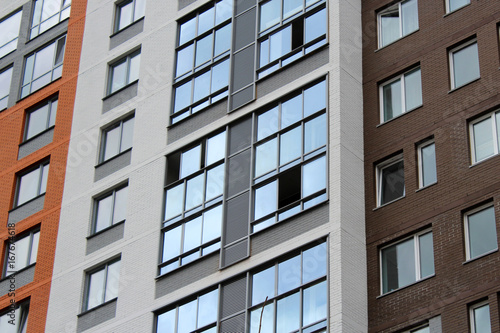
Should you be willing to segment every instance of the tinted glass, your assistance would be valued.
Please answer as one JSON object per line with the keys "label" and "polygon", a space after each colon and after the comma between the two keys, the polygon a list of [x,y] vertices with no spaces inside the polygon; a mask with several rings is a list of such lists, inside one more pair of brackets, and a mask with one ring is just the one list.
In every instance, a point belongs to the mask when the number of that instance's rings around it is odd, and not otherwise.
{"label": "tinted glass", "polygon": [[280,22],[280,14],[281,0],[271,0],[261,5],[260,10],[260,32]]}
{"label": "tinted glass", "polygon": [[257,139],[259,140],[264,138],[271,134],[277,132],[279,123],[278,119],[278,107],[276,107],[258,116],[258,120]]}
{"label": "tinted glass", "polygon": [[197,41],[196,46],[196,50],[195,65],[196,67],[210,60],[211,60],[212,56],[213,44],[213,34],[211,34]]}
{"label": "tinted glass", "polygon": [[468,225],[470,253],[470,258],[474,258],[498,248],[497,241],[496,227],[494,211],[494,207],[490,207],[468,216]]}
{"label": "tinted glass", "polygon": [[223,164],[209,170],[207,173],[206,196],[206,201],[207,201],[222,195],[223,194],[224,176],[224,164]]}
{"label": "tinted glass", "polygon": [[433,243],[433,239],[432,232],[419,236],[420,264],[420,277],[423,278],[434,274],[434,260]]}
{"label": "tinted glass", "polygon": [[479,67],[479,63],[477,42],[468,46],[453,53],[454,88],[456,88],[466,84],[480,77]]}
{"label": "tinted glass", "polygon": [[194,44],[190,44],[190,45],[182,49],[177,52],[176,72],[176,76],[179,76],[188,72],[192,70],[193,66],[193,60]]}
{"label": "tinted glass", "polygon": [[421,105],[422,105],[422,98],[421,77],[421,73],[420,68],[410,73],[405,74],[404,78],[405,82],[405,100],[406,104],[405,109],[407,111],[411,110]]}
{"label": "tinted glass", "polygon": [[202,223],[202,217],[200,216],[190,221],[185,224],[184,237],[183,252],[186,252],[197,247],[201,245]]}
{"label": "tinted glass", "polygon": [[199,170],[200,166],[201,154],[201,146],[199,145],[191,149],[182,153],[181,158],[181,166],[180,177],[183,178]]}
{"label": "tinted glass", "polygon": [[404,166],[403,161],[399,161],[384,168],[380,172],[380,205],[390,202],[405,195],[404,176]]}
{"label": "tinted glass", "polygon": [[282,103],[281,108],[281,127],[282,129],[302,119],[302,94],[301,94],[286,101]]}
{"label": "tinted glass", "polygon": [[401,86],[400,79],[394,82],[383,86],[383,99],[384,117],[384,121],[389,120],[401,114],[402,114]]}
{"label": "tinted glass", "polygon": [[494,146],[492,128],[492,118],[487,118],[483,120],[474,124],[473,127],[474,151],[475,155],[475,161],[477,162],[491,156],[495,153]]}
{"label": "tinted glass", "polygon": [[326,145],[326,141],[327,133],[326,128],[327,124],[326,113],[305,123],[304,152],[305,154],[325,145]]}
{"label": "tinted glass", "polygon": [[325,108],[326,106],[326,83],[327,82],[323,81],[309,88],[304,91],[304,118],[316,112]]}
{"label": "tinted glass", "polygon": [[300,142],[302,142],[301,133],[302,135],[302,128],[299,126],[281,135],[280,140],[280,165],[282,165],[300,157],[302,152],[301,151],[301,147]]}
{"label": "tinted glass", "polygon": [[202,243],[204,243],[217,238],[221,235],[222,211],[222,206],[220,205],[207,211],[203,215],[203,224]]}
{"label": "tinted glass", "polygon": [[412,238],[408,240],[389,247],[382,250],[382,267],[383,289],[384,293],[400,288],[416,281],[415,262],[414,240]]}
{"label": "tinted glass", "polygon": [[475,332],[478,333],[491,333],[490,308],[489,310],[489,304],[487,304],[480,307],[478,307],[473,310],[474,316],[474,324]]}
{"label": "tinted glass", "polygon": [[187,181],[186,197],[185,210],[191,209],[202,204],[203,200],[204,187],[204,174],[201,174]]}
{"label": "tinted glass", "polygon": [[435,183],[437,180],[436,162],[435,151],[435,144],[433,143],[421,148],[422,180],[422,186],[426,186]]}

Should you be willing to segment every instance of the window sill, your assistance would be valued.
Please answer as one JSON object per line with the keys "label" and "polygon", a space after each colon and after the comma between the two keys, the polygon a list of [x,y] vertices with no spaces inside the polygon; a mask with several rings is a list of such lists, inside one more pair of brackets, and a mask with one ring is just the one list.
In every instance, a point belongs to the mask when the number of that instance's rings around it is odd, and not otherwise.
{"label": "window sill", "polygon": [[402,36],[386,45],[383,46],[378,48],[374,51],[376,53],[392,45],[405,38],[414,34],[419,31],[419,27],[418,29],[406,35]]}
{"label": "window sill", "polygon": [[26,140],[25,140],[18,145],[21,146],[32,141],[46,133],[53,129],[54,129],[55,125],[53,125],[48,128],[44,130],[43,131],[38,133],[34,136]]}
{"label": "window sill", "polygon": [[437,184],[437,180],[436,182],[430,184],[419,188],[420,189],[415,190],[416,193],[426,189],[430,187],[432,187],[432,186]]}
{"label": "window sill", "polygon": [[141,18],[137,19],[137,20],[132,22],[126,26],[121,29],[116,31],[110,35],[110,38],[112,38],[117,35],[124,31],[128,28],[137,24],[142,21],[144,21],[145,17],[143,15]]}
{"label": "window sill", "polygon": [[35,266],[36,265],[36,261],[35,263],[29,265],[13,273],[8,274],[10,275],[4,276],[1,280],[0,278],[0,283],[6,280],[8,280],[12,277],[21,273]]}
{"label": "window sill", "polygon": [[472,168],[482,163],[492,159],[500,155],[497,153],[479,161],[475,162],[471,165],[470,164],[469,168]]}
{"label": "window sill", "polygon": [[414,111],[423,107],[423,104],[420,105],[414,108],[409,110],[409,111],[404,112],[399,115],[396,116],[388,120],[381,123],[376,126],[377,128],[383,125],[391,122],[395,120],[400,118],[401,117]]}
{"label": "window sill", "polygon": [[443,18],[448,16],[460,10],[461,9],[462,9],[471,5],[471,3],[467,3],[469,4],[466,4],[452,11],[448,12],[444,15],[443,14]]}
{"label": "window sill", "polygon": [[107,227],[86,237],[87,240],[92,239],[92,238],[104,233],[107,231],[112,229],[120,225],[125,223],[126,220],[122,220]]}
{"label": "window sill", "polygon": [[435,274],[433,274],[431,275],[419,280],[412,283],[404,286],[397,289],[392,290],[384,294],[377,296],[376,299],[379,299],[386,296],[390,295],[399,291],[405,289],[432,278],[435,277]]}
{"label": "window sill", "polygon": [[462,263],[462,265],[465,265],[469,263],[477,260],[487,256],[494,253],[498,252],[498,248],[495,249],[490,251],[489,251],[476,257],[469,259]]}
{"label": "window sill", "polygon": [[138,79],[131,82],[119,89],[109,94],[102,98],[102,101],[104,101],[113,96],[116,95],[122,91],[128,88],[133,85],[138,83],[139,79]]}
{"label": "window sill", "polygon": [[132,150],[132,147],[123,151],[116,155],[115,155],[108,159],[99,163],[94,167],[97,168],[98,168],[103,165],[106,164],[111,161],[118,158],[119,157],[127,153]]}
{"label": "window sill", "polygon": [[157,276],[155,278],[156,281],[160,280],[164,278],[169,275],[173,274],[176,272],[178,272],[183,269],[190,266],[194,263],[196,263],[208,258],[215,254],[221,255],[220,254],[220,249],[221,251],[220,247],[219,249],[205,255],[197,258],[193,260],[170,271]]}
{"label": "window sill", "polygon": [[473,83],[479,80],[480,80],[481,77],[477,77],[479,78],[476,78],[458,87],[456,87],[448,91],[448,94],[452,93],[456,91]]}
{"label": "window sill", "polygon": [[403,196],[386,203],[385,203],[382,205],[376,207],[371,211],[375,211],[387,206],[393,203],[403,199],[407,196],[405,195],[403,195]]}
{"label": "window sill", "polygon": [[81,317],[91,312],[96,311],[96,310],[114,302],[117,302],[117,297],[114,298],[98,305],[90,309],[88,309],[84,311],[79,314],[77,314],[77,317]]}

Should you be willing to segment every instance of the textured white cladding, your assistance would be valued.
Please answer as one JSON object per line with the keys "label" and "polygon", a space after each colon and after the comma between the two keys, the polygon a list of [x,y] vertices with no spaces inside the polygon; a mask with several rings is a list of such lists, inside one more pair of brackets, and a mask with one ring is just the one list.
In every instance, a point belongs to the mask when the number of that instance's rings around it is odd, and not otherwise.
{"label": "textured white cladding", "polygon": [[[168,145],[167,140],[178,19],[208,2],[199,0],[176,12],[178,0],[147,0],[143,32],[110,49],[115,1],[89,0],[88,5],[65,184],[46,328],[46,332],[76,332],[84,296],[85,272],[121,254],[120,285],[115,317],[92,327],[84,332],[153,332],[154,311],[205,288],[238,275],[322,237],[329,238],[329,325],[331,332],[367,332],[366,274],[364,208],[361,60],[361,0],[345,0],[327,1],[328,23],[329,61],[298,79],[287,82],[270,93]],[[157,269],[160,246],[160,230],[163,210],[166,155],[247,114],[321,77],[328,77],[329,93],[328,102],[329,136],[327,157],[329,161],[328,208],[330,223],[321,225],[297,237],[269,248],[239,263],[202,278],[187,286],[170,292],[164,296],[155,299]],[[92,214],[92,198],[128,180],[128,200],[123,237],[87,255],[87,237],[90,233]],[[135,114],[131,163],[97,181],[93,181],[99,158],[101,128],[131,113]],[[137,95],[103,113],[103,98],[106,94],[108,64],[140,46],[141,58]]]}

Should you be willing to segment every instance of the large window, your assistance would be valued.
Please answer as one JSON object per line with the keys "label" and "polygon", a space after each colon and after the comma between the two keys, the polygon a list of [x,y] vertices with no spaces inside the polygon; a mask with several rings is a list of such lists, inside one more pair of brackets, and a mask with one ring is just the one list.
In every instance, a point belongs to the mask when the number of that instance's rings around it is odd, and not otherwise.
{"label": "large window", "polygon": [[454,11],[467,5],[470,4],[470,0],[446,0],[446,9],[447,13]]}
{"label": "large window", "polygon": [[228,95],[229,72],[229,56],[232,38],[232,30],[231,21],[233,0],[223,0],[217,2],[209,8],[196,14],[195,16],[180,24],[176,52],[176,62],[174,86],[174,99],[172,123],[177,122],[215,102],[224,98]]}
{"label": "large window", "polygon": [[327,15],[323,0],[291,0],[270,0],[260,4],[260,32],[258,41],[260,50],[258,77],[262,77],[286,65],[318,48],[326,43],[327,19]]}
{"label": "large window", "polygon": [[497,232],[495,217],[494,206],[489,206],[485,207],[481,207],[465,214],[465,227],[466,249],[467,259],[473,259],[496,250],[498,249]]}
{"label": "large window", "polygon": [[109,74],[108,90],[108,94],[111,94],[116,91],[135,81],[139,79],[140,57],[142,51],[138,50],[126,56],[114,63],[110,65]]}
{"label": "large window", "polygon": [[397,156],[381,163],[376,167],[377,177],[377,206],[380,206],[389,203],[402,197],[404,197],[405,193],[404,166],[404,162],[402,156]]}
{"label": "large window", "polygon": [[146,0],[127,0],[117,4],[115,19],[115,32],[119,31],[136,21],[143,17],[145,13],[145,6]]}
{"label": "large window", "polygon": [[18,176],[17,187],[17,192],[16,196],[15,207],[19,206],[36,197],[45,193],[46,189],[49,169],[49,164],[50,163],[46,162],[39,165],[27,172]]}
{"label": "large window", "polygon": [[485,301],[474,305],[469,308],[470,317],[471,333],[491,333],[491,325],[489,304]]}
{"label": "large window", "polygon": [[157,320],[156,333],[172,333],[193,332],[214,333],[218,332],[217,327],[218,300],[219,296],[218,288],[214,290],[203,294],[190,301],[184,303],[158,315]]}
{"label": "large window", "polygon": [[254,146],[255,150],[254,178],[254,221],[252,230],[257,231],[267,226],[310,207],[326,199],[327,163],[325,154],[327,139],[326,92],[326,82],[322,81],[314,85],[306,88],[263,113],[256,115],[257,128]]}
{"label": "large window", "polygon": [[[5,333],[26,333],[27,329],[27,325],[29,309],[29,301],[24,301],[15,307],[14,312],[12,312],[9,307],[9,311],[4,313],[0,314],[0,332]],[[12,315],[13,313],[15,318],[13,321]]]}
{"label": "large window", "polygon": [[33,54],[27,57],[25,61],[24,74],[22,82],[21,97],[24,97],[53,81],[61,77],[62,73],[65,48],[66,36],[63,36],[54,42],[37,51]]}
{"label": "large window", "polygon": [[2,32],[0,35],[0,58],[15,50],[17,47],[19,33],[22,15],[22,11],[19,11],[0,21],[0,31]]}
{"label": "large window", "polygon": [[454,89],[458,88],[479,78],[480,74],[478,50],[478,46],[476,40],[473,40],[450,50],[449,55],[451,82],[451,88]]}
{"label": "large window", "polygon": [[497,111],[480,118],[470,123],[470,130],[471,146],[472,150],[471,154],[473,163],[476,163],[498,154],[500,145],[500,111]]}
{"label": "large window", "polygon": [[127,150],[132,148],[133,137],[134,117],[130,117],[126,119],[119,122],[104,130],[103,135],[103,139],[100,160],[102,162],[107,160]]}
{"label": "large window", "polygon": [[0,72],[0,110],[7,108],[11,82],[13,69],[14,68],[10,67]]}
{"label": "large window", "polygon": [[406,112],[408,112],[422,105],[421,68],[415,68],[380,85],[381,121],[384,122],[392,119]]}
{"label": "large window", "polygon": [[96,199],[94,209],[94,223],[92,233],[96,233],[117,223],[124,221],[126,217],[126,211],[128,187],[124,186],[113,191],[100,198]]}
{"label": "large window", "polygon": [[41,133],[55,125],[56,112],[57,112],[58,99],[59,98],[55,97],[27,112],[26,121],[26,126],[24,134],[24,141],[28,140],[33,137]]}
{"label": "large window", "polygon": [[250,333],[265,332],[326,332],[328,311],[327,262],[327,250],[326,243],[323,243],[302,251],[297,255],[279,262],[268,268],[252,274],[251,279],[251,306],[249,310],[250,324]]}
{"label": "large window", "polygon": [[428,186],[437,182],[436,157],[434,140],[430,140],[423,143],[418,146],[418,156],[419,178],[419,187],[422,188]]}
{"label": "large window", "polygon": [[434,263],[433,240],[432,231],[425,231],[392,245],[382,248],[380,252],[381,259],[381,268],[382,294],[386,293],[408,285],[425,278],[434,274]]}
{"label": "large window", "polygon": [[32,20],[32,25],[30,35],[31,39],[35,37],[69,17],[71,6],[71,0],[35,0],[35,7]]}
{"label": "large window", "polygon": [[86,280],[86,294],[83,311],[89,310],[99,305],[117,298],[119,287],[119,280],[120,260],[115,260],[102,266],[97,269],[87,273]]}
{"label": "large window", "polygon": [[39,242],[39,230],[36,230],[17,238],[15,242],[11,243],[10,241],[6,241],[5,257],[3,273],[4,277],[16,272],[36,262]]}
{"label": "large window", "polygon": [[384,10],[379,13],[378,14],[379,47],[383,47],[395,41],[400,38],[418,30],[419,26],[418,21],[418,5],[417,0],[406,0],[395,4]]}

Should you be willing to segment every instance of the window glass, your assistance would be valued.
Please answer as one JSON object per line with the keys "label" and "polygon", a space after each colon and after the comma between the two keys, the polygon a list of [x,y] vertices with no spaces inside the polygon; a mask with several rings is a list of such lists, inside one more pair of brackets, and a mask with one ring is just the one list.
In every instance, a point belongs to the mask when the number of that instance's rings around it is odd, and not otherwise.
{"label": "window glass", "polygon": [[[27,329],[27,325],[29,308],[29,302],[24,302],[24,301],[20,304],[15,304],[14,308],[9,308],[9,311],[4,313],[0,314],[0,332],[5,333],[25,333]],[[12,314],[16,320],[12,321]]]}
{"label": "window glass", "polygon": [[124,187],[114,191],[105,197],[96,201],[96,216],[94,232],[98,232],[112,225],[125,220],[126,214],[126,207],[128,187]]}
{"label": "window glass", "polygon": [[326,132],[327,123],[326,114],[323,114],[305,123],[304,153],[306,154],[316,149],[326,145]]}
{"label": "window glass", "polygon": [[404,179],[404,165],[403,160],[399,160],[386,166],[379,167],[379,205],[383,205],[404,196],[405,192]]}
{"label": "window glass", "polygon": [[414,333],[430,333],[430,329],[429,326],[424,326],[426,327],[419,328],[415,330],[412,330],[409,332]]}
{"label": "window glass", "polygon": [[258,219],[276,210],[277,204],[276,180],[255,190],[255,214],[254,218]]}
{"label": "window glass", "polygon": [[103,139],[104,142],[103,147],[103,151],[101,159],[101,162],[106,161],[119,154],[131,148],[132,148],[134,119],[133,117],[121,121],[114,125],[110,129],[104,130]]}
{"label": "window glass", "polygon": [[58,98],[46,102],[48,103],[42,105],[27,113],[26,127],[25,140],[27,140],[42,132],[51,127],[55,125],[55,117],[57,110]]}
{"label": "window glass", "polygon": [[326,157],[324,156],[304,165],[303,170],[303,197],[308,196],[317,192],[325,188],[326,186]]}
{"label": "window glass", "polygon": [[420,187],[424,187],[434,183],[437,181],[436,161],[435,150],[435,146],[434,142],[429,144],[424,144],[419,148],[420,160]]}
{"label": "window glass", "polygon": [[69,17],[71,5],[71,1],[55,0],[35,0],[35,4],[30,34],[30,40],[47,30]]}
{"label": "window glass", "polygon": [[19,177],[18,186],[18,190],[16,207],[24,203],[40,195],[45,193],[48,170],[48,164],[46,165],[41,165],[35,169]]}
{"label": "window glass", "polygon": [[490,311],[488,303],[480,306],[476,307],[472,310],[473,318],[472,323],[473,327],[472,332],[475,333],[491,333],[491,328]]}
{"label": "window glass", "polygon": [[205,175],[201,174],[187,181],[186,197],[185,210],[189,210],[193,208],[202,204],[203,200],[203,188],[204,176]]}
{"label": "window glass", "polygon": [[381,47],[389,44],[396,40],[400,37],[399,22],[400,19],[399,14],[399,5],[390,8],[379,15],[380,24],[380,41]]}
{"label": "window glass", "polygon": [[327,288],[326,281],[322,282],[305,289],[303,293],[304,302],[303,313],[303,326],[308,325],[318,321],[327,317],[327,295],[328,293]]}
{"label": "window glass", "polygon": [[302,111],[303,107],[302,102],[302,94],[299,95],[288,100],[282,103],[281,118],[281,128],[284,128],[302,119]]}
{"label": "window glass", "polygon": [[124,28],[143,17],[145,12],[145,0],[131,0],[133,1],[128,1],[117,6],[116,23],[115,31],[118,31]]}
{"label": "window glass", "polygon": [[407,0],[398,3],[382,11],[378,14],[379,36],[379,47],[383,47],[419,29],[418,20],[418,7],[417,0]]}
{"label": "window glass", "polygon": [[418,7],[417,0],[411,0],[409,1],[402,2],[401,6],[402,14],[402,35],[404,36],[418,29]]}
{"label": "window glass", "polygon": [[304,43],[308,43],[321,36],[326,33],[326,10],[322,10],[310,16],[305,19],[305,38]]}
{"label": "window glass", "polygon": [[271,0],[262,4],[260,7],[260,32],[280,22],[280,14],[281,0]]}
{"label": "window glass", "polygon": [[222,164],[207,171],[206,200],[207,201],[213,199],[223,194],[224,174],[224,164]]}
{"label": "window glass", "polygon": [[266,297],[270,298],[274,297],[275,279],[275,270],[274,266],[255,274],[252,277],[252,285],[259,287],[252,289],[252,304],[257,304],[261,303],[265,301]]}
{"label": "window glass", "polygon": [[207,140],[207,166],[225,157],[225,153],[226,139],[225,131],[221,133],[216,135],[212,137]]}
{"label": "window glass", "polygon": [[181,244],[182,236],[182,226],[179,226],[165,233],[164,234],[163,244],[168,244],[168,246],[163,246],[163,261],[166,261],[180,255]]}
{"label": "window glass", "polygon": [[326,243],[322,243],[314,247],[303,252],[302,261],[302,282],[307,283],[314,280],[326,275],[327,261],[327,250]]}
{"label": "window glass", "polygon": [[470,0],[447,0],[448,8],[448,12],[451,12],[456,10],[470,3]]}
{"label": "window glass", "polygon": [[91,273],[87,273],[87,293],[86,301],[83,311],[88,310],[93,308],[117,297],[119,286],[119,275],[120,261],[118,260],[107,264],[101,268]]}
{"label": "window glass", "polygon": [[212,53],[213,35],[211,34],[197,41],[196,48],[195,65],[196,67],[210,60],[212,56]]}
{"label": "window glass", "polygon": [[0,22],[0,31],[2,31],[2,34],[0,34],[0,58],[15,50],[17,47],[19,33],[22,15],[22,10],[5,19]]}
{"label": "window glass", "polygon": [[420,69],[417,69],[408,73],[404,75],[405,93],[405,111],[409,111],[421,105],[422,105],[422,100],[421,77],[421,73]]}
{"label": "window glass", "polygon": [[166,191],[166,200],[165,215],[165,219],[167,220],[178,215],[182,213],[183,207],[184,182]]}
{"label": "window glass", "polygon": [[10,92],[10,88],[12,75],[12,67],[11,67],[1,72],[0,73],[0,110],[7,108],[8,102],[8,97]]}
{"label": "window glass", "polygon": [[229,24],[219,29],[215,32],[215,37],[214,56],[218,56],[219,55],[230,49],[231,43],[231,24]]}
{"label": "window glass", "polygon": [[39,230],[31,232],[26,235],[17,238],[15,242],[6,242],[5,254],[5,263],[2,277],[5,277],[22,269],[36,262],[39,242]]}
{"label": "window glass", "polygon": [[479,162],[491,156],[498,154],[500,143],[500,112],[496,111],[486,116],[477,121],[472,122],[470,126],[471,134],[471,143],[473,150],[472,155],[473,163]]}
{"label": "window glass", "polygon": [[137,80],[139,76],[140,58],[140,50],[131,54],[120,60],[116,63],[110,66],[109,88],[108,95]]}
{"label": "window glass", "polygon": [[277,142],[276,138],[266,142],[256,147],[255,168],[255,176],[257,177],[275,169],[277,164]]}
{"label": "window glass", "polygon": [[278,294],[281,294],[293,289],[299,287],[301,283],[301,279],[300,272],[297,268],[301,266],[301,259],[300,255],[284,261],[278,264]]}
{"label": "window glass", "polygon": [[477,43],[473,43],[456,51],[452,51],[452,58],[453,84],[452,88],[457,88],[466,84],[480,77],[479,66],[478,50]]}
{"label": "window glass", "polygon": [[291,332],[297,330],[300,326],[300,293],[297,292],[285,298],[281,299],[277,301],[277,317],[276,321],[277,327],[277,332]]}
{"label": "window glass", "polygon": [[294,160],[300,157],[302,153],[300,145],[297,145],[297,142],[302,142],[301,134],[301,127],[297,127],[281,135],[280,148],[280,166]]}
{"label": "window glass", "polygon": [[383,94],[384,116],[384,121],[391,119],[403,113],[402,105],[401,92],[401,84],[400,80],[395,81],[395,82],[388,84],[383,87]]}
{"label": "window glass", "polygon": [[494,250],[498,248],[497,242],[496,225],[493,205],[492,206],[466,216],[466,220],[468,240],[469,259],[472,259]]}
{"label": "window glass", "polygon": [[257,118],[258,123],[258,127],[257,140],[260,140],[278,131],[279,125],[278,118],[279,120],[278,111],[278,107],[275,107],[270,110],[264,113],[260,114]]}

